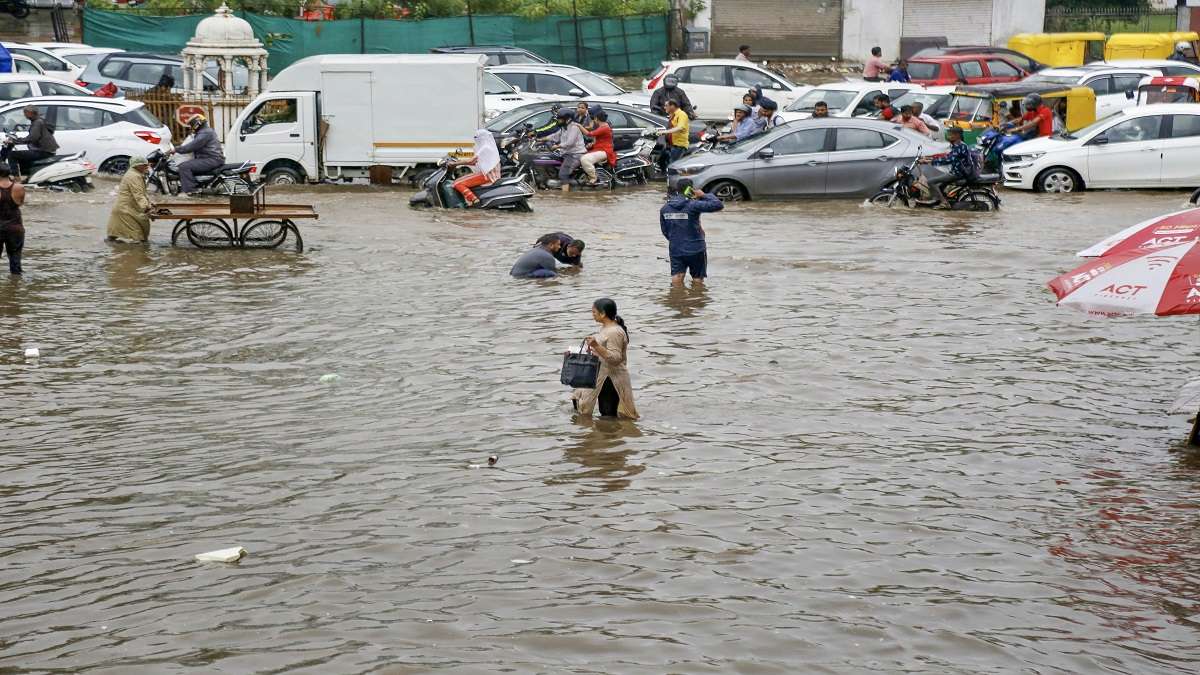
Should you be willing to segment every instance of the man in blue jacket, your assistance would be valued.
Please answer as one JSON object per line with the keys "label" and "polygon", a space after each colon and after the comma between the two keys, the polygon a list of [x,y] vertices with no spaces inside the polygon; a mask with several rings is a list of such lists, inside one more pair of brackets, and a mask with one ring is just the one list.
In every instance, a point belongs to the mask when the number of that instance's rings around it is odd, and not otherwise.
{"label": "man in blue jacket", "polygon": [[689,179],[679,179],[669,194],[667,203],[660,209],[660,226],[664,237],[668,240],[672,285],[679,286],[683,284],[685,272],[690,274],[694,283],[703,283],[707,275],[707,251],[704,231],[700,221],[701,214],[723,210],[723,203],[718,199],[695,188]]}

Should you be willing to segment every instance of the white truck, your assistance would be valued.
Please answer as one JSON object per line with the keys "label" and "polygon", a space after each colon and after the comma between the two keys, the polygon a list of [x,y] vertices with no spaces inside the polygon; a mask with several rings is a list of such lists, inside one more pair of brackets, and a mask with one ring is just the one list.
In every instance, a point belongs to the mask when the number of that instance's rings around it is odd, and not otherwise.
{"label": "white truck", "polygon": [[226,162],[253,161],[261,181],[277,184],[368,178],[370,166],[392,166],[401,176],[414,166],[434,164],[450,152],[472,150],[474,132],[483,125],[485,110],[483,79],[487,56],[479,54],[382,54],[374,55],[326,55],[304,58],[281,71],[261,94],[239,114],[226,138]]}

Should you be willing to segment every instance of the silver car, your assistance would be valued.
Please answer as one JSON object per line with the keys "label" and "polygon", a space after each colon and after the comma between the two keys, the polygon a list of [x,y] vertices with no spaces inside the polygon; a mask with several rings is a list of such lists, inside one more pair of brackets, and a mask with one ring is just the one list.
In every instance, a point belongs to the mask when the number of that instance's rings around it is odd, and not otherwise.
{"label": "silver car", "polygon": [[681,176],[691,179],[693,184],[725,201],[772,197],[829,197],[871,195],[894,177],[895,166],[910,162],[913,157],[940,153],[948,150],[947,144],[889,122],[864,118],[827,118],[797,121],[713,150],[684,157],[668,168],[668,179],[673,185]]}

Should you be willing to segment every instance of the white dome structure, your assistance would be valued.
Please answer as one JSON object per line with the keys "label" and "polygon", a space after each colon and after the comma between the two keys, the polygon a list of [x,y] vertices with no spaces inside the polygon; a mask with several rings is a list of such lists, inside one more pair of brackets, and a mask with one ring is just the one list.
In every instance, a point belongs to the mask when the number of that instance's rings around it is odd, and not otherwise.
{"label": "white dome structure", "polygon": [[203,92],[205,88],[204,72],[208,63],[214,61],[218,64],[221,89],[227,94],[236,93],[233,75],[236,65],[243,64],[248,72],[244,93],[253,97],[265,89],[268,75],[267,53],[262,44],[254,35],[252,28],[248,22],[238,17],[223,3],[215,12],[213,16],[203,19],[198,25],[195,33],[182,52],[183,62],[183,88],[191,92]]}

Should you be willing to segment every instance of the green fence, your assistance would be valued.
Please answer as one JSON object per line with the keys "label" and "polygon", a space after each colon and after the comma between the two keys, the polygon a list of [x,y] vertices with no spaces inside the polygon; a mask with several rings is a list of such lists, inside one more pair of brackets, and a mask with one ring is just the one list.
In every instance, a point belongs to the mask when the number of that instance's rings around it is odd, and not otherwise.
{"label": "green fence", "polygon": [[[666,54],[668,41],[666,14],[610,18],[555,16],[532,20],[514,16],[484,16],[429,19],[421,21],[357,19],[312,22],[239,12],[268,50],[270,69],[274,73],[306,56],[336,53],[423,53],[440,46],[478,44],[502,44],[526,48],[556,63],[566,63],[613,74],[646,73],[656,68]],[[159,17],[87,8],[83,17],[83,41],[91,45],[136,51],[177,54],[194,34],[196,24],[209,15]]]}

